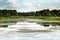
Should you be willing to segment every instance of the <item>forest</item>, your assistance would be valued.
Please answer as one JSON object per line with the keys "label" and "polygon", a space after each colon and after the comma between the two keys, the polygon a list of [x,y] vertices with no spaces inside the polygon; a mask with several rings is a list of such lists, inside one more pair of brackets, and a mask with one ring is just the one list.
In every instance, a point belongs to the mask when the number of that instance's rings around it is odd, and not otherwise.
{"label": "forest", "polygon": [[53,10],[46,9],[38,11],[26,12],[18,12],[15,10],[9,10],[3,9],[5,10],[0,10],[0,17],[4,17],[17,16],[40,16],[53,17],[60,17],[60,10],[55,10],[57,9]]}

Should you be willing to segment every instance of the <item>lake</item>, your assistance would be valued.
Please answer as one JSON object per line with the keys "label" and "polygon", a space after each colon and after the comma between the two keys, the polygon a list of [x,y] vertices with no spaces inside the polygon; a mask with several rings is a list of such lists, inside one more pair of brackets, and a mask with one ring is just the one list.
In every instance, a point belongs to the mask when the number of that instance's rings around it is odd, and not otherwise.
{"label": "lake", "polygon": [[39,22],[41,21],[37,22],[33,21],[34,22],[29,21],[31,22],[21,21],[19,22],[12,22],[8,23],[10,22],[6,23],[0,23],[0,40],[60,40],[60,23],[58,22]]}

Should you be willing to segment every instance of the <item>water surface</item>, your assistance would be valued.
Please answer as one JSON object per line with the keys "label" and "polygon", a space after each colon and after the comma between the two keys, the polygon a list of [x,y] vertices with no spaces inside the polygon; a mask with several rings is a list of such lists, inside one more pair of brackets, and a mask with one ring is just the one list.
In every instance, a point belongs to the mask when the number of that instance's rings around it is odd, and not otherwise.
{"label": "water surface", "polygon": [[[20,30],[18,30],[18,26],[17,26],[17,28],[9,28],[8,26],[10,26],[10,25],[19,25],[15,23],[14,24],[10,24],[10,23],[9,24],[5,24],[5,25],[8,25],[7,27],[2,27],[0,28],[0,40],[60,40],[60,26],[59,26],[59,23],[42,23],[42,22],[33,22],[39,24],[41,27],[44,26],[44,27],[48,27],[49,28],[50,25],[52,25],[52,28],[48,30],[50,30],[50,32],[37,32],[35,31],[35,32],[20,32]],[[32,26],[34,26],[32,25]],[[52,24],[53,24],[53,25]],[[41,26],[42,25],[42,26]],[[34,27],[33,28],[34,28]]]}

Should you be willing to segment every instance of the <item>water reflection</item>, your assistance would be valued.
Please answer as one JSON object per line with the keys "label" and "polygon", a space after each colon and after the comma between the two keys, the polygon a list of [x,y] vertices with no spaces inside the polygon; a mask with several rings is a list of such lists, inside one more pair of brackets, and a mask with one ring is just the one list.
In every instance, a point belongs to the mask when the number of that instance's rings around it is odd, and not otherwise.
{"label": "water reflection", "polygon": [[[12,23],[11,21],[10,23],[2,23],[0,24],[1,26],[0,26],[1,28],[0,28],[0,40],[60,40],[60,23],[59,22],[24,22],[22,21],[22,22]],[[24,27],[25,29],[19,29]],[[41,30],[44,29],[45,30],[45,32]],[[31,30],[31,29],[34,29],[34,30]],[[46,32],[46,29],[47,29],[47,32]],[[48,29],[50,32],[48,32]],[[29,28],[29,29],[26,28]],[[19,30],[22,30],[22,31]],[[30,33],[29,30],[30,30]],[[26,30],[28,30],[26,31]],[[22,31],[24,31],[22,32]],[[36,31],[34,32],[34,31]],[[10,26],[10,27],[9,26]],[[12,26],[12,27],[11,26]],[[15,27],[16,27],[16,28]],[[36,29],[36,30],[35,29]],[[38,29],[38,30],[37,30]],[[38,32],[39,31],[39,32]]]}
{"label": "water reflection", "polygon": [[0,29],[2,27],[8,27],[8,25],[0,25]]}
{"label": "water reflection", "polygon": [[20,27],[24,28],[22,27],[26,28],[30,27],[28,28],[34,28],[45,27],[46,28],[47,27],[51,27],[49,26],[54,27],[59,27],[60,26],[60,22],[30,22],[32,21],[28,22],[23,21],[19,22],[4,22],[0,23],[0,27],[14,27],[19,28],[17,27],[22,28]]}
{"label": "water reflection", "polygon": [[[30,22],[23,21],[19,22],[15,23],[16,22],[12,23],[14,22],[10,23],[12,22],[8,23],[4,23],[6,24],[2,23],[3,25],[0,24],[0,26],[2,29],[0,30],[5,30],[6,27],[6,30],[16,30],[14,31],[19,30],[21,32],[50,32],[52,28],[53,29],[57,29],[55,30],[60,29],[59,23],[60,25],[60,23],[54,22]],[[5,28],[4,29],[4,27],[5,27]]]}

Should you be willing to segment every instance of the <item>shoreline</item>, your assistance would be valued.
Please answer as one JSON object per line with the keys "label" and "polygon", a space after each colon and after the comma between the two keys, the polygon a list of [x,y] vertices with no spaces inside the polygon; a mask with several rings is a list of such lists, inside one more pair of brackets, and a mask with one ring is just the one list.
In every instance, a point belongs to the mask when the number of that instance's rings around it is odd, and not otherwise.
{"label": "shoreline", "polygon": [[0,17],[0,22],[7,22],[12,21],[10,22],[19,21],[33,21],[44,22],[60,22],[60,17],[40,17],[40,19],[32,17],[33,18],[27,17],[29,16],[26,17],[22,16],[24,17],[17,16],[13,16],[15,17]]}

